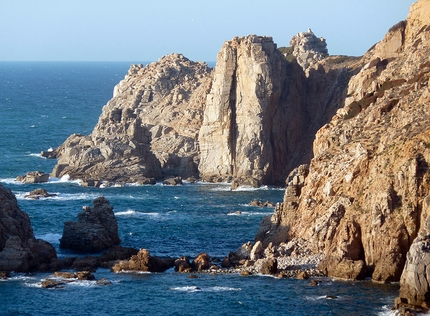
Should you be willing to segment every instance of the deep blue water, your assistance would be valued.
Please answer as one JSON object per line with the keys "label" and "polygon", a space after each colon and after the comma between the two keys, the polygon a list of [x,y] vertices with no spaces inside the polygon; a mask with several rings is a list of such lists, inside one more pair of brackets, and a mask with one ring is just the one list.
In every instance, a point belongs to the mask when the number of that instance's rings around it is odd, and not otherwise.
{"label": "deep blue water", "polygon": [[[123,245],[139,248],[146,248],[154,255],[167,256],[193,256],[205,251],[211,256],[221,258],[248,241],[252,241],[262,217],[273,210],[246,206],[252,199],[282,202],[283,190],[279,188],[264,188],[256,190],[243,190],[232,192],[227,184],[186,184],[182,186],[131,186],[112,188],[87,188],[66,180],[53,179],[43,185],[23,185],[12,181],[16,176],[35,170],[50,172],[56,162],[39,157],[40,151],[60,145],[71,133],[89,134],[96,123],[103,107],[112,96],[113,88],[125,75],[130,63],[29,63],[0,62],[0,124],[2,132],[0,138],[0,182],[16,194],[21,208],[29,214],[36,237],[48,240],[57,248],[59,256],[71,255],[58,249],[64,221],[75,220],[83,205],[91,205],[94,198],[102,195],[109,199],[114,208]],[[160,314],[175,315],[354,315],[387,314],[398,291],[398,285],[376,285],[369,282],[341,282],[323,278],[320,286],[312,287],[305,281],[280,279],[264,276],[242,277],[238,275],[202,275],[197,280],[171,271],[160,274],[115,274],[100,268],[96,273],[97,280],[104,277],[113,282],[111,286],[100,286],[91,281],[69,284],[64,289],[48,290],[40,288],[40,281],[49,274],[24,275],[16,273],[11,280],[0,281],[0,315],[59,315],[70,314],[89,315]],[[35,201],[23,199],[24,194],[40,186],[59,197]],[[325,299],[326,295],[336,295],[337,299]],[[240,210],[242,215],[228,214]]]}

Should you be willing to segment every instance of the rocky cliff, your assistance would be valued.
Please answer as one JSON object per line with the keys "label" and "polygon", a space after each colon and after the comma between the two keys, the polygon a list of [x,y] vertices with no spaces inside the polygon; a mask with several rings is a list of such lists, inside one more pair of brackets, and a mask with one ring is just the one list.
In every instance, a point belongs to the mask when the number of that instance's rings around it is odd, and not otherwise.
{"label": "rocky cliff", "polygon": [[412,8],[408,18],[392,27],[384,39],[369,50],[363,58],[364,65],[356,75],[349,81],[345,103],[332,119],[317,132],[313,146],[314,157],[308,166],[302,166],[291,173],[283,204],[277,206],[273,216],[264,219],[256,238],[266,245],[270,242],[296,241],[313,253],[320,253],[324,255],[320,266],[328,275],[341,278],[362,278],[366,275],[379,282],[398,281],[402,273],[408,250],[430,213],[430,166],[430,92],[429,88],[430,70],[430,0],[419,0]]}
{"label": "rocky cliff", "polygon": [[20,210],[16,199],[12,192],[0,185],[0,271],[8,271],[25,272],[46,270],[52,259],[56,259],[56,253],[54,247],[45,241],[35,238],[33,232],[28,214]]}
{"label": "rocky cliff", "polygon": [[[67,174],[74,178],[122,182],[148,182],[148,178],[184,177],[194,176],[209,181],[234,181],[234,186],[245,184],[256,186],[264,184],[283,184],[288,173],[297,165],[309,161],[312,156],[312,141],[317,130],[330,119],[346,98],[346,86],[356,66],[349,60],[340,62],[333,58],[331,63],[309,66],[306,73],[296,62],[287,62],[271,38],[250,35],[225,42],[218,55],[215,70],[211,71],[205,64],[193,62],[178,54],[169,55],[145,67],[133,65],[124,79],[114,88],[114,96],[105,107],[91,135],[72,135],[53,153],[59,160],[51,175],[58,177]],[[314,51],[314,47],[310,44],[305,47]]]}
{"label": "rocky cliff", "polygon": [[106,105],[91,135],[71,135],[55,152],[59,160],[52,173],[56,178],[67,174],[74,178],[122,182],[145,182],[149,178],[160,178],[179,175],[185,177],[197,174],[199,148],[197,142],[197,135],[201,125],[206,95],[211,83],[211,70],[206,64],[193,62],[178,53],[162,57],[159,61],[146,66],[132,65],[124,79],[114,89],[114,96]]}

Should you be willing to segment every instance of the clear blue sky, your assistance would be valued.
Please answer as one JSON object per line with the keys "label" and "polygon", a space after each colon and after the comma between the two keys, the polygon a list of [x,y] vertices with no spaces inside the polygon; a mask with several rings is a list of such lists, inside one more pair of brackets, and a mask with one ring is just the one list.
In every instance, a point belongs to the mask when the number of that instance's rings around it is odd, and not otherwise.
{"label": "clear blue sky", "polygon": [[215,61],[223,42],[237,36],[252,34],[272,36],[279,47],[288,46],[291,37],[297,33],[311,28],[317,36],[326,38],[330,54],[362,55],[375,43],[381,40],[391,26],[406,18],[413,0],[220,0],[214,1],[194,0],[0,0],[0,61],[154,61],[168,53],[182,53],[191,60],[202,61]]}

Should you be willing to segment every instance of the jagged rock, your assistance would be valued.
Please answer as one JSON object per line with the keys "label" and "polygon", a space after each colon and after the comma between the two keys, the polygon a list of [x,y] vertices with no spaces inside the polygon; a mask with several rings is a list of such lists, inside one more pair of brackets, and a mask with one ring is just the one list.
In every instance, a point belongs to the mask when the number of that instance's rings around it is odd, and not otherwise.
{"label": "jagged rock", "polygon": [[16,198],[11,191],[0,185],[0,271],[14,271],[19,272],[42,271],[47,270],[50,262],[57,257],[54,247],[47,242],[39,239],[35,239],[30,221],[29,216],[19,208]]}
{"label": "jagged rock", "polygon": [[134,255],[128,260],[121,261],[112,267],[112,271],[117,273],[125,271],[155,272],[163,272],[169,268],[173,267],[174,259],[161,259],[157,257],[151,256],[148,250],[144,249],[140,249],[138,253]]}
{"label": "jagged rock", "polygon": [[174,177],[176,178],[169,178],[164,180],[163,183],[165,185],[173,185],[173,186],[177,185],[181,185],[182,183],[182,178],[178,177]]}
{"label": "jagged rock", "polygon": [[63,235],[60,240],[60,248],[73,250],[74,251],[84,253],[98,252],[104,250],[121,242],[118,235],[118,226],[117,221],[113,212],[113,207],[110,205],[108,200],[103,197],[98,198],[93,200],[93,208],[87,206],[83,207],[83,211],[78,214],[78,222],[65,222],[63,231]]}
{"label": "jagged rock", "polygon": [[428,312],[430,305],[430,251],[430,217],[427,217],[422,229],[413,242],[407,254],[407,259],[400,281],[400,290],[399,297],[395,299],[394,307],[398,309],[407,309],[407,308],[424,313]]}
{"label": "jagged rock", "polygon": [[277,260],[274,258],[269,258],[267,259],[263,259],[259,260],[259,264],[255,263],[255,265],[258,265],[258,269],[259,273],[263,274],[267,274],[274,275],[277,273]]}
{"label": "jagged rock", "polygon": [[192,269],[191,265],[188,258],[186,257],[181,257],[174,261],[175,271],[182,273],[185,272],[190,272]]}
{"label": "jagged rock", "polygon": [[56,280],[51,279],[47,279],[41,282],[41,287],[44,288],[48,289],[53,288],[63,288],[66,283],[67,282]]}
{"label": "jagged rock", "polygon": [[24,183],[43,183],[48,182],[49,178],[49,174],[41,172],[42,171],[31,171],[33,172],[29,172],[25,175],[19,176],[16,178],[16,181]]}
{"label": "jagged rock", "polygon": [[221,263],[221,267],[225,268],[229,268],[233,266],[233,265],[229,258],[228,257],[224,257],[224,258]]}
{"label": "jagged rock", "polygon": [[192,176],[198,177],[198,152],[197,135],[201,125],[206,95],[211,83],[211,69],[204,63],[191,61],[180,54],[165,55],[159,60],[144,67],[140,65],[132,65],[124,79],[114,87],[114,96],[105,106],[97,124],[90,136],[72,134],[55,152],[59,160],[52,173],[56,178],[68,174],[73,179],[83,179],[96,177],[104,181],[115,182],[144,182],[147,177],[159,179],[178,175],[185,178]]}
{"label": "jagged rock", "polygon": [[240,247],[238,249],[236,252],[231,252],[229,255],[229,261],[232,263],[239,263],[240,261],[250,259],[250,254],[253,247],[252,243],[251,242],[247,242]]}
{"label": "jagged rock", "polygon": [[[424,221],[430,213],[430,199],[428,195],[430,188],[430,114],[430,65],[428,58],[430,51],[430,5],[429,1],[419,0],[412,8],[407,20],[390,29],[385,38],[363,56],[359,71],[348,81],[343,107],[316,134],[313,146],[314,157],[309,164],[309,172],[299,193],[288,185],[283,203],[276,207],[273,215],[263,220],[256,238],[266,245],[270,242],[277,244],[300,238],[306,240],[313,254],[324,254],[323,264],[329,276],[335,275],[348,278],[361,278],[365,275],[378,282],[399,281],[406,259],[406,254]],[[323,67],[336,60],[329,57],[317,64]]]}
{"label": "jagged rock", "polygon": [[301,32],[291,38],[290,44],[293,49],[293,54],[296,58],[297,63],[306,71],[320,61],[328,56],[327,44],[325,39],[316,37],[314,33],[310,29],[306,32]]}
{"label": "jagged rock", "polygon": [[29,194],[25,195],[24,198],[37,200],[43,197],[45,198],[50,197],[54,197],[58,195],[56,194],[52,194],[48,193],[45,189],[41,188],[39,188],[35,190],[29,192]]}
{"label": "jagged rock", "polygon": [[210,258],[208,254],[206,253],[201,253],[195,258],[191,264],[194,270],[198,271],[202,270],[206,270],[210,268]]}
{"label": "jagged rock", "polygon": [[256,260],[262,258],[264,251],[263,245],[261,241],[257,241],[252,248],[251,252],[250,253],[250,260]]}
{"label": "jagged rock", "polygon": [[296,278],[300,280],[309,279],[310,277],[310,276],[307,271],[303,271],[299,273]]}

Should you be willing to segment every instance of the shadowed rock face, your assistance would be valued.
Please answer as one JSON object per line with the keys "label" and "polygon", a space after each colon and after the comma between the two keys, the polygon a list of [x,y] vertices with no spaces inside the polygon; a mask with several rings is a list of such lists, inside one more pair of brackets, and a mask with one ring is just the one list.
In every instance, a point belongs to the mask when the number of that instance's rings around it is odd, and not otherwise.
{"label": "shadowed rock face", "polygon": [[56,258],[56,253],[54,247],[48,243],[39,239],[35,239],[30,221],[29,216],[19,208],[16,198],[11,191],[0,185],[0,271],[8,271],[25,272],[45,270],[52,259]]}
{"label": "shadowed rock face", "polygon": [[98,252],[119,244],[121,241],[118,235],[118,226],[117,221],[113,212],[113,208],[104,197],[99,197],[93,201],[94,207],[84,207],[82,212],[78,214],[78,222],[65,222],[62,238],[60,240],[60,248],[69,249],[77,252],[86,253]]}
{"label": "shadowed rock face", "polygon": [[421,0],[413,6],[407,20],[391,28],[385,38],[366,53],[363,59],[364,65],[349,82],[344,105],[329,122],[317,132],[313,146],[314,157],[310,163],[308,172],[299,191],[296,184],[290,177],[283,204],[276,208],[274,215],[265,219],[257,237],[266,245],[272,241],[276,243],[302,238],[312,252],[325,254],[320,268],[331,276],[342,278],[362,278],[367,274],[376,282],[399,281],[406,259],[406,254],[429,214],[430,164],[430,92],[429,88],[430,70],[430,18],[422,12],[430,12],[430,2]]}

